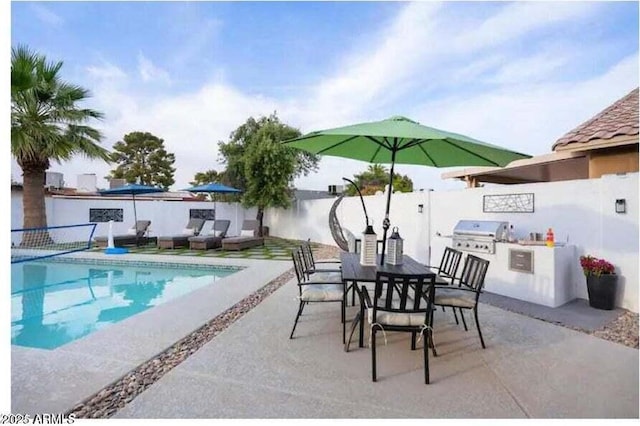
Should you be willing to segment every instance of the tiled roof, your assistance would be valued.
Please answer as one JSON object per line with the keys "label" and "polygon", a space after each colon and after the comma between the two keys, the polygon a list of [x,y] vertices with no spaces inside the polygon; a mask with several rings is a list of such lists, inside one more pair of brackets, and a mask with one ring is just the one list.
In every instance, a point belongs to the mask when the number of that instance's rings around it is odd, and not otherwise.
{"label": "tiled roof", "polygon": [[565,146],[569,144],[586,143],[593,140],[606,140],[611,139],[616,136],[633,136],[639,134],[639,89],[636,88],[624,97],[620,99],[592,118],[569,132],[559,139],[553,146],[554,151],[558,146]]}

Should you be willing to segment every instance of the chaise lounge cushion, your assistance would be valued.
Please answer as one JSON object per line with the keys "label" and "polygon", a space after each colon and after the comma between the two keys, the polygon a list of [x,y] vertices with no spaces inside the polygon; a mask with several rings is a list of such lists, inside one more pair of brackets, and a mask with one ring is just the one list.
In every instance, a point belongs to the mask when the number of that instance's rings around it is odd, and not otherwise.
{"label": "chaise lounge cushion", "polygon": [[230,220],[215,220],[212,228],[207,235],[202,235],[190,237],[188,238],[190,250],[202,250],[213,249],[221,247],[222,241],[230,225]]}
{"label": "chaise lounge cushion", "polygon": [[[147,243],[149,239],[145,237],[151,222],[150,220],[138,220],[134,226],[127,230],[127,234],[114,235],[113,237],[115,246],[133,245],[137,243]],[[106,247],[108,244],[108,236],[98,236],[93,238],[98,247]]]}
{"label": "chaise lounge cushion", "polygon": [[260,246],[264,244],[263,238],[258,236],[259,221],[255,220],[245,220],[244,219],[240,236],[236,237],[225,238],[222,242],[222,246],[223,250],[242,250],[253,247]]}

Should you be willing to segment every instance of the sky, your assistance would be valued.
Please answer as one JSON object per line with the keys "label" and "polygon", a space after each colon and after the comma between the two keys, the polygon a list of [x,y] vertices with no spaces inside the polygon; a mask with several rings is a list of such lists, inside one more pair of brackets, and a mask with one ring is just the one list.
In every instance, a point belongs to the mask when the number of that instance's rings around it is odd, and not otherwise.
{"label": "sky", "polygon": [[[148,131],[164,139],[166,149],[176,155],[175,189],[186,188],[196,172],[224,168],[218,154],[218,141],[228,141],[230,133],[249,118],[277,113],[282,121],[305,132],[402,115],[428,126],[454,132],[531,155],[547,154],[556,140],[638,86],[638,2],[411,2],[275,2],[12,2],[10,46],[25,44],[54,61],[63,61],[62,78],[91,90],[92,96],[85,105],[103,112],[106,118],[92,124],[104,133],[103,146],[109,148],[131,131]],[[318,172],[296,179],[296,188],[322,190],[366,169],[368,163],[323,156]],[[52,163],[51,171],[63,172],[67,186],[76,186],[78,173],[96,173],[99,187],[107,187],[108,164],[79,157],[62,164]],[[465,186],[462,182],[440,179],[445,169],[400,165],[395,170],[412,178],[415,188],[451,189]],[[11,178],[21,181],[21,170],[12,159]]]}

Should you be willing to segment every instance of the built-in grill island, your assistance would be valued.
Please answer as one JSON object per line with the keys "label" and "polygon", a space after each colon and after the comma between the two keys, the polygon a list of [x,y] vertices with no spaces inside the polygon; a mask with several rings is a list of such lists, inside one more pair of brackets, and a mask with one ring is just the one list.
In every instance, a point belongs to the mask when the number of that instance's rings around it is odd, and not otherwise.
{"label": "built-in grill island", "polygon": [[454,228],[452,238],[452,247],[459,250],[477,252],[481,253],[494,254],[496,250],[496,241],[500,241],[505,239],[508,231],[509,223],[502,221],[463,220],[460,220]]}
{"label": "built-in grill island", "polygon": [[[583,279],[580,273],[574,246],[560,243],[554,247],[538,244],[530,244],[526,241],[508,237],[511,222],[483,220],[460,220],[456,225],[451,235],[443,235],[437,232],[433,241],[433,250],[432,262],[438,262],[447,246],[464,252],[465,256],[473,255],[490,261],[483,289],[488,292],[550,307],[561,306],[578,296],[575,281],[582,283]],[[457,273],[459,277],[464,266],[464,259]],[[518,225],[521,230],[524,225]]]}

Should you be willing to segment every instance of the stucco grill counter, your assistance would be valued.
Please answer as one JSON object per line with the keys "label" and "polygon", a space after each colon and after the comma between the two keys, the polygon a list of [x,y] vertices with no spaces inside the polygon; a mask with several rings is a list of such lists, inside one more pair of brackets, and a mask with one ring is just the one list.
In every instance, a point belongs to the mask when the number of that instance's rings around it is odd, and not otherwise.
{"label": "stucco grill counter", "polygon": [[506,235],[509,222],[497,221],[465,221],[458,222],[450,238],[436,238],[434,242],[434,258],[438,258],[447,245],[464,252],[489,260],[490,264],[485,281],[485,291],[550,307],[558,307],[576,298],[573,274],[577,260],[574,245],[557,245],[553,247],[505,242],[501,241]]}

